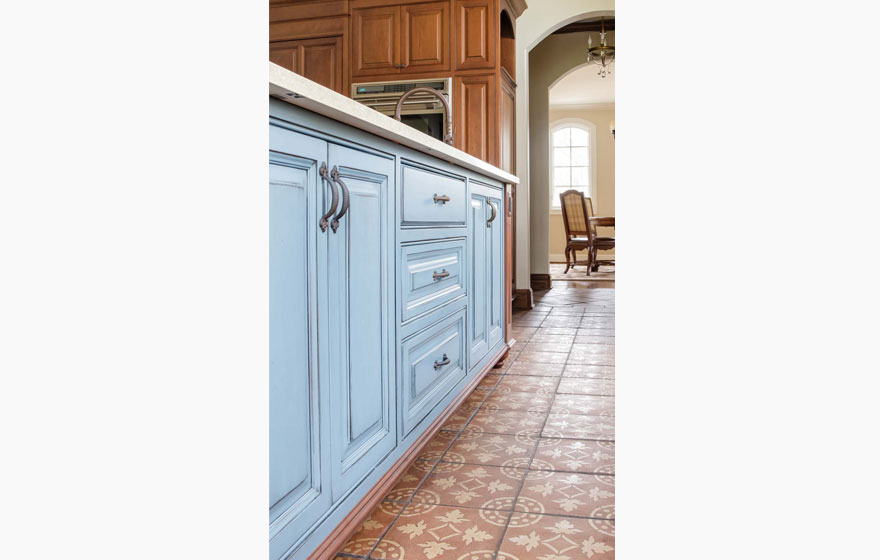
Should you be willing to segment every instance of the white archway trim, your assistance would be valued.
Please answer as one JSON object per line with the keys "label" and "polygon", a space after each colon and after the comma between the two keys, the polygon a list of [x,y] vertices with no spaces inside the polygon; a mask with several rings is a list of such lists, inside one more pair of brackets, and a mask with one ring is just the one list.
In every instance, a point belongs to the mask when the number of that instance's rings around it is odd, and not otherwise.
{"label": "white archway trim", "polygon": [[559,202],[555,200],[553,181],[554,155],[553,134],[558,130],[570,127],[575,127],[587,130],[590,140],[590,191],[589,195],[593,203],[593,208],[598,208],[598,184],[597,128],[596,124],[583,119],[572,117],[568,117],[551,121],[550,125],[548,162],[550,162],[549,169],[549,180],[551,201],[550,214],[561,214],[561,210],[554,207]]}

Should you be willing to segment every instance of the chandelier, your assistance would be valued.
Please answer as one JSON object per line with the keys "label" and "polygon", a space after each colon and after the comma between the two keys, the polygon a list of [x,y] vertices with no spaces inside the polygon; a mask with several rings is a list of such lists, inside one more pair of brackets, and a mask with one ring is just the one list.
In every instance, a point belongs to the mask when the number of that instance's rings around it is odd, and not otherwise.
{"label": "chandelier", "polygon": [[591,63],[596,64],[599,68],[598,75],[604,78],[611,73],[611,65],[613,64],[615,55],[615,47],[607,45],[606,34],[604,26],[604,16],[601,21],[601,28],[599,45],[594,47],[592,44],[592,36],[588,34],[588,41],[587,64]]}

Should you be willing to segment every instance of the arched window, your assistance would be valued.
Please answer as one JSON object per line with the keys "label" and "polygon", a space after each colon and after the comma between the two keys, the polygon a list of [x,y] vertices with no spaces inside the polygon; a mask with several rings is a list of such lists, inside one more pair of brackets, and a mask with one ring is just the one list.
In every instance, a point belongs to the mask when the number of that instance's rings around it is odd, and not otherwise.
{"label": "arched window", "polygon": [[[588,123],[563,122],[556,125],[551,132],[551,208],[560,209],[559,195],[566,190],[573,189],[582,191],[586,197],[594,197],[596,188],[595,181],[595,126]],[[597,205],[594,199],[593,206]]]}

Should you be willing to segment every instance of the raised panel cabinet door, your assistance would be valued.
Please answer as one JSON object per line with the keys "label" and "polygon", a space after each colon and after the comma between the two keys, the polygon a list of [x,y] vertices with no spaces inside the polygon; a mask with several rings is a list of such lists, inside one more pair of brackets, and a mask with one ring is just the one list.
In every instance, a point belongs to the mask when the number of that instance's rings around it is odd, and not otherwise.
{"label": "raised panel cabinet door", "polygon": [[396,446],[396,402],[394,328],[395,323],[394,288],[394,159],[331,143],[329,147],[329,164],[339,172],[340,212],[348,207],[339,219],[338,229],[329,238],[328,282],[330,374],[333,492],[335,502],[371,471]]}
{"label": "raised panel cabinet door", "polygon": [[448,71],[450,66],[449,2],[434,2],[421,4],[401,5],[401,45],[402,65],[407,72]]}
{"label": "raised panel cabinet door", "polygon": [[318,308],[320,288],[318,270],[319,255],[327,253],[319,245],[322,235],[318,226],[319,197],[323,187],[318,172],[327,155],[326,142],[270,124],[269,224],[270,416],[270,455],[269,504],[271,557],[276,559],[305,536],[305,532],[331,505],[328,434],[329,430],[321,389],[324,373],[320,370]]}
{"label": "raised panel cabinet door", "polygon": [[495,64],[496,40],[493,0],[457,0],[455,5],[456,45],[456,69],[494,68]]}
{"label": "raised panel cabinet door", "polygon": [[361,8],[352,10],[352,77],[394,73],[399,73],[400,61],[400,6],[388,6],[387,7]]}
{"label": "raised panel cabinet door", "polygon": [[456,76],[454,80],[454,92],[453,109],[455,126],[454,133],[454,143],[456,147],[486,162],[497,165],[497,138],[495,108],[495,75],[479,75],[477,76]]}
{"label": "raised panel cabinet door", "polygon": [[327,37],[270,43],[270,61],[282,66],[330,89],[344,94],[343,79],[343,38],[339,36]]}
{"label": "raised panel cabinet door", "polygon": [[488,314],[486,310],[489,303],[488,285],[489,265],[487,259],[487,244],[489,240],[489,230],[486,226],[487,212],[488,205],[485,196],[479,193],[472,192],[470,201],[469,230],[470,248],[469,246],[470,274],[469,282],[468,331],[470,359],[469,366],[471,370],[476,367],[489,350],[489,331],[487,322]]}
{"label": "raised panel cabinet door", "polygon": [[506,287],[504,271],[505,248],[504,244],[505,224],[505,207],[503,198],[503,191],[498,188],[486,191],[489,216],[488,220],[486,256],[487,260],[487,286],[488,299],[487,310],[488,346],[490,350],[503,340],[505,327],[505,299]]}

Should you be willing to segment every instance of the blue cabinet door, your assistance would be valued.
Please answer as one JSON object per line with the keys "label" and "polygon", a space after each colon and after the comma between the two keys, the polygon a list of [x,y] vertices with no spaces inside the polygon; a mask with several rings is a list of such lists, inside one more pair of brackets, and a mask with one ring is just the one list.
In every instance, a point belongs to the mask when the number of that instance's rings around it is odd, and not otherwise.
{"label": "blue cabinet door", "polygon": [[317,218],[323,186],[317,171],[326,159],[327,147],[323,141],[272,124],[270,128],[269,214],[270,298],[270,432],[270,549],[272,558],[278,558],[299,540],[331,505],[329,450],[323,443],[329,431],[320,393],[323,382],[319,366],[318,302],[320,291],[317,266],[321,252],[319,242],[326,237],[319,229]]}
{"label": "blue cabinet door", "polygon": [[469,222],[470,252],[469,258],[472,268],[470,283],[469,328],[470,350],[470,368],[474,369],[503,338],[504,319],[504,236],[503,195],[502,190],[477,183],[471,182],[471,200]]}
{"label": "blue cabinet door", "polygon": [[[347,191],[349,204],[346,212],[339,220],[338,230],[329,236],[328,293],[330,330],[328,338],[330,365],[330,408],[333,490],[334,501],[342,497],[361,480],[397,445],[396,420],[394,278],[394,159],[332,143],[329,147],[329,166],[338,170],[339,188],[343,194]],[[341,195],[340,206],[344,205],[345,196]]]}
{"label": "blue cabinet door", "polygon": [[474,369],[488,352],[488,329],[486,308],[489,296],[488,291],[486,253],[488,238],[488,230],[486,226],[487,212],[486,196],[478,192],[471,191],[470,212],[468,219],[470,245],[468,258],[471,266],[469,286],[468,334],[470,355],[469,368]]}

